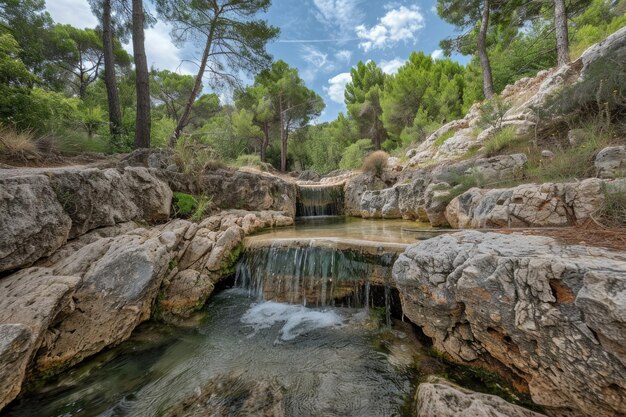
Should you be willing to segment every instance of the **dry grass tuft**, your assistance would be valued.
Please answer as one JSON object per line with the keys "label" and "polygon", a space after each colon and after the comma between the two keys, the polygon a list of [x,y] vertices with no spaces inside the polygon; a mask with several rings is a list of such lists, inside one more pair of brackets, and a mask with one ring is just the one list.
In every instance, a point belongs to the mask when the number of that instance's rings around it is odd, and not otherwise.
{"label": "dry grass tuft", "polygon": [[30,131],[18,131],[13,128],[7,127],[2,127],[0,130],[0,156],[7,160],[17,160],[24,161],[37,159],[40,157],[34,137],[33,133]]}
{"label": "dry grass tuft", "polygon": [[386,152],[382,151],[376,151],[365,157],[362,167],[363,172],[373,173],[377,175],[381,175],[387,166],[389,156]]}

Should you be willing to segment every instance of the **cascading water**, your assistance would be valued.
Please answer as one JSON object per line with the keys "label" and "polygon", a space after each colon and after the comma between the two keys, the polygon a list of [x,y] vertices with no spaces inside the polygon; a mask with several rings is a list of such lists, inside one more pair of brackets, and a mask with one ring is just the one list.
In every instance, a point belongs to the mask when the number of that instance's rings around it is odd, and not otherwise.
{"label": "cascading water", "polygon": [[391,271],[397,253],[373,253],[355,250],[341,250],[328,245],[320,245],[313,239],[307,242],[296,241],[291,244],[279,241],[271,246],[259,247],[248,250],[237,266],[236,286],[246,289],[250,296],[263,300],[268,300],[319,307],[326,306],[362,308],[372,306],[385,307],[388,322],[390,318],[392,305]]}
{"label": "cascading water", "polygon": [[303,217],[316,216],[323,216],[342,215],[344,211],[344,194],[343,185],[335,185],[333,186],[299,186],[297,200],[297,216]]}

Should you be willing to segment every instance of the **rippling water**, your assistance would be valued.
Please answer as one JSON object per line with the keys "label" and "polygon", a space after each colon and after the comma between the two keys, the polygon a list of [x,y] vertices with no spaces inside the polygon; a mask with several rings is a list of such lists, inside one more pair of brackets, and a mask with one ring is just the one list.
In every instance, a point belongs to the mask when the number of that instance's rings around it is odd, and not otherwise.
{"label": "rippling water", "polygon": [[387,355],[374,349],[376,335],[366,310],[344,309],[314,309],[272,302],[253,303],[239,290],[227,290],[216,296],[206,309],[202,323],[185,329],[150,323],[139,328],[129,341],[67,372],[45,386],[35,389],[20,399],[5,414],[14,417],[158,416],[179,399],[191,393],[212,377],[231,372],[241,372],[252,379],[276,379],[285,389],[286,415],[295,417],[316,416],[368,417],[400,416],[402,407],[413,389],[408,374],[392,365]]}

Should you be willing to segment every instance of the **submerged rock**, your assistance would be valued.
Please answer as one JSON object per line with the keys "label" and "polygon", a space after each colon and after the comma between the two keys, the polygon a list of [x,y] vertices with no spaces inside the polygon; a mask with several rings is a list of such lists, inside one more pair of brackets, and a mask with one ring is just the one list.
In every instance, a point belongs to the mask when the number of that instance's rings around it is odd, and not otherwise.
{"label": "submerged rock", "polygon": [[551,414],[617,417],[626,413],[626,358],[624,329],[626,325],[626,254],[579,246],[563,246],[550,238],[468,231],[434,238],[409,247],[394,265],[393,274],[399,288],[404,314],[433,339],[434,347],[456,361],[498,369],[512,379],[525,381],[534,402],[544,406]]}
{"label": "submerged rock", "polygon": [[416,417],[423,417],[546,417],[542,414],[509,403],[498,396],[474,392],[458,386],[440,378],[432,377],[427,382],[419,385],[416,397]]}
{"label": "submerged rock", "polygon": [[233,416],[250,417],[284,417],[285,413],[284,408],[283,388],[277,382],[265,380],[257,381],[249,380],[241,375],[229,374],[216,377],[203,386],[198,388],[194,394],[182,400],[179,404],[163,414],[163,417],[229,417]]}

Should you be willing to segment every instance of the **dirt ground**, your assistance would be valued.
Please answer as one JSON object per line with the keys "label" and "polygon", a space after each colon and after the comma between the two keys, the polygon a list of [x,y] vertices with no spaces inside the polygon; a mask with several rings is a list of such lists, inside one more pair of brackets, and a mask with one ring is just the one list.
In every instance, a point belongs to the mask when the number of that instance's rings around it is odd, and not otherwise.
{"label": "dirt ground", "polygon": [[542,230],[543,229],[520,230],[501,230],[500,233],[510,234],[511,233],[518,233],[530,235],[548,236],[562,241],[568,244],[585,245],[605,248],[622,251],[626,251],[626,228],[603,228],[597,225],[594,224],[583,227],[555,229],[553,228]]}

